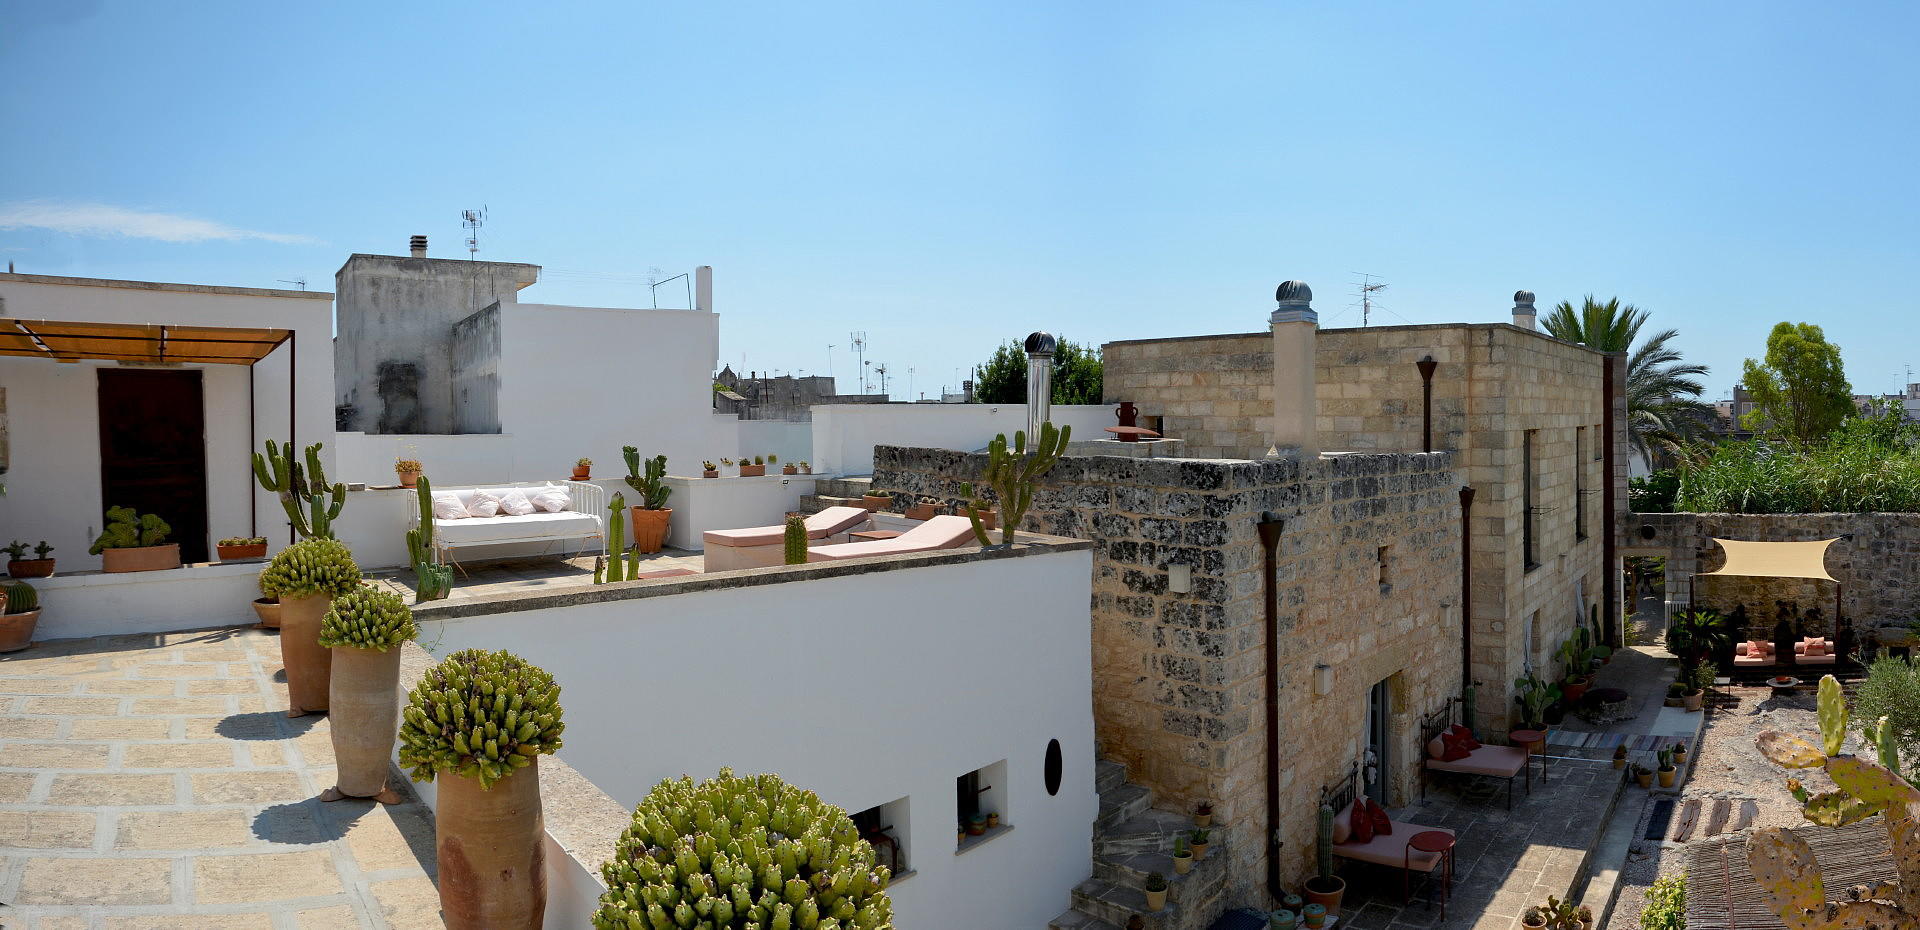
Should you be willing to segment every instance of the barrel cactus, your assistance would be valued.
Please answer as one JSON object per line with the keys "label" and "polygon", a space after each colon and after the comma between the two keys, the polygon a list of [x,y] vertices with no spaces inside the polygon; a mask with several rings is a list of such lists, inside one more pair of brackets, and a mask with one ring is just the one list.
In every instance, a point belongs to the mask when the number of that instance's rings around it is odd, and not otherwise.
{"label": "barrel cactus", "polygon": [[338,597],[356,589],[360,582],[360,571],[346,546],[333,538],[316,536],[304,539],[289,546],[275,556],[261,574],[259,588],[267,596],[281,599],[314,596]]}
{"label": "barrel cactus", "polygon": [[770,774],[739,777],[722,768],[716,778],[697,784],[687,777],[660,782],[640,803],[611,860],[601,867],[607,889],[592,920],[597,930],[679,930],[692,927],[773,930],[886,930],[893,927],[890,900],[885,890],[892,877],[843,810]]}
{"label": "barrel cactus", "polygon": [[537,757],[558,751],[565,726],[558,698],[561,689],[547,672],[506,651],[469,650],[455,653],[426,673],[410,694],[401,725],[399,759],[416,781],[430,782],[441,772],[476,778],[484,791]]}
{"label": "barrel cactus", "polygon": [[384,652],[414,638],[418,632],[412,613],[400,596],[386,589],[363,585],[334,599],[322,619],[318,642],[325,647],[350,647]]}
{"label": "barrel cactus", "polygon": [[22,580],[12,582],[0,582],[0,591],[5,593],[4,608],[0,613],[9,614],[23,614],[38,609],[39,605],[37,590]]}
{"label": "barrel cactus", "polygon": [[784,563],[788,565],[805,564],[808,560],[808,533],[804,518],[797,513],[788,515],[785,520],[783,540]]}
{"label": "barrel cactus", "polygon": [[1891,724],[1885,717],[1865,735],[1879,762],[1842,752],[1849,715],[1838,679],[1828,674],[1819,684],[1818,713],[1822,746],[1770,729],[1759,734],[1755,741],[1768,760],[1789,769],[1822,768],[1839,789],[1812,796],[1797,779],[1789,779],[1788,788],[1803,805],[1803,815],[1811,822],[1834,828],[1882,814],[1897,879],[1849,888],[1845,900],[1829,901],[1821,869],[1809,844],[1789,828],[1773,827],[1756,830],[1748,844],[1748,865],[1768,904],[1790,930],[1832,930],[1873,927],[1913,930],[1920,927],[1920,789],[1902,779]]}

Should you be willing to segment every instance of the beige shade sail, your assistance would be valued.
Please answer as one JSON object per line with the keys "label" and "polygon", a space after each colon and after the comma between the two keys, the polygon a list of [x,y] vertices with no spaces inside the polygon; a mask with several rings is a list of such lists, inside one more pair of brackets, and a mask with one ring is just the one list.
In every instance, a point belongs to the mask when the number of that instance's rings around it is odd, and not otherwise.
{"label": "beige shade sail", "polygon": [[1801,578],[1837,581],[1827,572],[1824,562],[1827,548],[1837,541],[1837,537],[1824,540],[1800,542],[1743,541],[1714,538],[1726,554],[1726,561],[1721,569],[1703,574],[1762,577]]}
{"label": "beige shade sail", "polygon": [[222,327],[0,319],[0,356],[38,357],[67,362],[82,360],[200,363],[251,365],[265,357],[290,336],[289,330]]}

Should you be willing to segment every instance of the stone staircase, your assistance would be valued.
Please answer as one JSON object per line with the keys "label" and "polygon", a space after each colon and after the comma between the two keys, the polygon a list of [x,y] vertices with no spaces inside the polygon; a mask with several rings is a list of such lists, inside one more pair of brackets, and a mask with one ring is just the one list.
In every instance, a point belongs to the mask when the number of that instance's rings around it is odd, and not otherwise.
{"label": "stone staircase", "polygon": [[812,514],[833,506],[861,506],[863,497],[871,485],[871,477],[854,478],[821,478],[816,480],[814,494],[802,496],[798,502],[798,507],[803,513]]}
{"label": "stone staircase", "polygon": [[[1194,828],[1188,816],[1152,809],[1152,791],[1127,781],[1124,765],[1103,759],[1096,763],[1100,811],[1094,825],[1093,875],[1071,891],[1071,908],[1049,922],[1049,930],[1124,930],[1131,915],[1140,914],[1148,930],[1206,930],[1223,909],[1228,869],[1220,831],[1215,830],[1206,858],[1195,862],[1188,874],[1176,875],[1171,854],[1175,837]],[[1170,887],[1166,906],[1159,912],[1146,911],[1144,882],[1151,871],[1164,874]]]}

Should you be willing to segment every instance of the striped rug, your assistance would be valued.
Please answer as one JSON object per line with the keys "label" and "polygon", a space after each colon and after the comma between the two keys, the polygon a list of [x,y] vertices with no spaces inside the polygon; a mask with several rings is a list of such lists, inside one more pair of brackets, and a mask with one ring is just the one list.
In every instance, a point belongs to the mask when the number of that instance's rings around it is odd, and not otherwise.
{"label": "striped rug", "polygon": [[1565,749],[1585,749],[1612,750],[1624,744],[1629,751],[1641,751],[1650,752],[1679,743],[1690,743],[1688,739],[1680,737],[1639,734],[1584,732],[1555,729],[1547,731],[1547,746]]}

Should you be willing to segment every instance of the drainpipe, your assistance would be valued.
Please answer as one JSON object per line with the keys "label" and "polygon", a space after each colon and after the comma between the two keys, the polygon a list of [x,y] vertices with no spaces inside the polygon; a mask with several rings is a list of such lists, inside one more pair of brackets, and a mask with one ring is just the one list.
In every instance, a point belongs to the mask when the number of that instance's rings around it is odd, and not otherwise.
{"label": "drainpipe", "polygon": [[1461,686],[1462,724],[1474,730],[1475,713],[1475,691],[1472,667],[1472,505],[1477,491],[1471,486],[1462,486],[1459,492],[1461,511],[1461,608],[1462,630],[1462,681]]}
{"label": "drainpipe", "polygon": [[1615,396],[1621,385],[1617,384],[1615,362],[1625,356],[1609,354],[1603,357],[1603,423],[1608,451],[1603,460],[1605,466],[1602,477],[1602,500],[1604,512],[1603,561],[1603,576],[1607,581],[1603,598],[1607,612],[1606,629],[1610,647],[1619,649],[1623,644],[1623,637],[1619,628],[1623,609],[1618,590],[1621,584],[1620,573],[1617,568],[1617,532],[1615,478],[1616,459],[1620,451],[1615,436],[1616,427]]}
{"label": "drainpipe", "polygon": [[1266,731],[1267,889],[1275,902],[1287,894],[1281,884],[1279,855],[1282,844],[1279,822],[1280,798],[1280,780],[1278,763],[1279,719],[1277,584],[1277,549],[1285,520],[1268,511],[1256,525],[1264,554],[1265,678]]}
{"label": "drainpipe", "polygon": [[1038,444],[1042,424],[1050,420],[1051,382],[1056,340],[1048,332],[1033,332],[1026,338],[1024,346],[1028,359],[1028,383],[1026,413],[1026,431],[1030,443]]}
{"label": "drainpipe", "polygon": [[1423,452],[1432,453],[1432,380],[1438,363],[1429,355],[1419,360],[1416,364],[1423,381]]}

